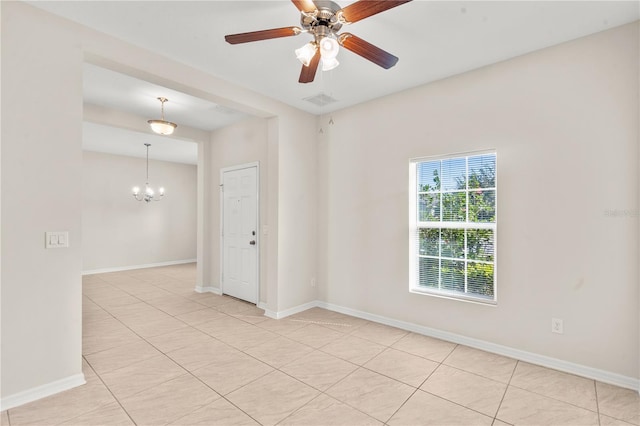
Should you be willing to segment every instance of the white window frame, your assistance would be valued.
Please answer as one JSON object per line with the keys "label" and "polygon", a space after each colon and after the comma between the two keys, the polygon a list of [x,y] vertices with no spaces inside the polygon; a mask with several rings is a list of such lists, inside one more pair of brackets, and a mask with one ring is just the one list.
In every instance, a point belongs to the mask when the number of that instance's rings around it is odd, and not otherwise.
{"label": "white window frame", "polygon": [[[448,155],[414,158],[409,160],[409,292],[449,299],[478,303],[492,306],[497,304],[497,253],[498,191],[498,185],[497,154],[496,150],[487,150],[471,152],[459,153]],[[485,188],[495,190],[495,221],[491,223],[487,222],[469,222],[469,208],[466,212],[466,222],[447,222],[443,221],[433,222],[418,222],[418,190],[417,167],[418,163],[466,158],[467,171],[466,182],[468,187],[464,190],[446,192],[465,192],[467,196],[467,206],[469,197],[468,178],[468,157],[492,154],[496,156],[495,184],[494,188]],[[492,229],[494,238],[494,247],[493,262],[493,298],[484,297],[467,293],[428,288],[419,285],[419,255],[418,251],[419,243],[419,232],[421,228],[430,229]],[[449,259],[439,255],[439,259]],[[465,254],[465,271],[467,261]],[[466,235],[465,237],[465,253],[466,251]],[[467,285],[465,277],[465,290]]]}

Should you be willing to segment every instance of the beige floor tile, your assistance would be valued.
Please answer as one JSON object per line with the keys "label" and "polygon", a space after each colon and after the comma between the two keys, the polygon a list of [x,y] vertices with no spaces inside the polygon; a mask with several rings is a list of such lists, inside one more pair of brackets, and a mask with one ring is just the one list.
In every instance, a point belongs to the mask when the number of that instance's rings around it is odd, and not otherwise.
{"label": "beige floor tile", "polygon": [[631,423],[636,425],[640,425],[640,396],[637,391],[622,388],[600,382],[596,382],[597,395],[600,413],[605,415]]}
{"label": "beige floor tile", "polygon": [[114,307],[109,309],[109,313],[124,323],[133,322],[143,320],[147,317],[152,317],[163,313],[154,307],[145,302],[139,301],[141,302],[132,304]]}
{"label": "beige floor tile", "polygon": [[286,335],[307,326],[308,324],[301,322],[296,321],[292,321],[287,318],[278,320],[266,317],[265,321],[259,323],[258,326],[272,332],[283,335]]}
{"label": "beige floor tile", "polygon": [[127,324],[135,333],[146,339],[159,335],[187,328],[188,326],[182,322],[166,314],[151,317]]}
{"label": "beige floor tile", "polygon": [[204,323],[228,316],[216,310],[211,308],[205,307],[201,305],[201,309],[190,312],[184,314],[176,315],[175,318],[188,324],[192,326]]}
{"label": "beige floor tile", "polygon": [[419,390],[417,390],[409,399],[393,416],[387,423],[392,426],[418,426],[467,425],[491,425],[493,419],[490,417],[438,397]]}
{"label": "beige floor tile", "polygon": [[375,323],[367,323],[353,331],[352,335],[372,341],[385,346],[389,346],[396,342],[403,337],[408,334],[408,332],[397,328]]}
{"label": "beige floor tile", "polygon": [[4,410],[6,411],[2,411],[0,417],[0,424],[3,425],[9,425],[9,422],[8,411]]}
{"label": "beige floor tile", "polygon": [[364,367],[407,384],[414,387],[419,387],[430,374],[436,369],[439,364],[424,358],[391,348],[387,348],[386,350],[365,364]]}
{"label": "beige floor tile", "polygon": [[99,374],[102,374],[122,368],[140,361],[161,355],[160,352],[144,340],[140,340],[133,343],[91,354],[85,356],[86,360],[90,363],[92,368]]}
{"label": "beige floor tile", "polygon": [[323,394],[308,403],[290,416],[283,420],[279,425],[285,426],[325,426],[329,425],[336,426],[374,426],[378,425],[382,426],[382,423],[371,417],[335,399]]}
{"label": "beige floor tile", "polygon": [[250,330],[253,326],[243,321],[225,314],[223,317],[194,325],[194,327],[211,336],[216,338],[234,331]]}
{"label": "beige floor tile", "polygon": [[115,396],[120,399],[151,388],[185,373],[184,369],[179,366],[165,355],[161,355],[146,360],[140,361],[123,368],[103,374],[100,376]]}
{"label": "beige floor tile", "polygon": [[230,351],[222,352],[216,354],[210,359],[212,362],[203,367],[193,371],[193,374],[221,395],[225,395],[236,390],[275,370],[268,365],[235,349],[231,349]]}
{"label": "beige floor tile", "polygon": [[209,426],[213,425],[230,426],[258,426],[259,424],[245,413],[224,399],[220,398],[214,402],[174,421],[171,425],[198,425]]}
{"label": "beige floor tile", "polygon": [[210,307],[217,307],[224,304],[232,302],[234,299],[227,296],[223,296],[210,293],[198,293],[189,298],[203,305]]}
{"label": "beige floor tile", "polygon": [[170,293],[169,295],[160,297],[160,298],[149,300],[148,303],[166,313],[172,316],[184,314],[202,309],[203,305],[191,300]]}
{"label": "beige floor tile", "polygon": [[101,308],[84,312],[83,313],[82,319],[83,323],[83,327],[91,323],[111,318],[113,316]]}
{"label": "beige floor tile", "polygon": [[72,419],[95,410],[101,407],[115,402],[114,398],[107,388],[97,379],[86,384],[58,394],[9,410],[9,417],[11,425],[48,425],[61,423]]}
{"label": "beige floor tile", "polygon": [[421,387],[422,390],[456,403],[489,416],[494,417],[497,411],[506,389],[507,385],[493,380],[444,365],[440,365],[437,369],[426,381]]}
{"label": "beige floor tile", "polygon": [[321,348],[322,351],[358,365],[362,365],[370,360],[383,351],[385,347],[376,343],[351,335],[345,335],[345,336],[326,345]]}
{"label": "beige floor tile", "polygon": [[147,339],[149,343],[156,347],[162,352],[167,353],[190,345],[194,345],[210,341],[212,337],[201,331],[190,327],[179,329],[179,330],[163,334]]}
{"label": "beige floor tile", "polygon": [[599,422],[597,413],[554,399],[546,397],[524,390],[515,387],[509,386],[496,417],[497,418],[508,423],[522,425],[552,425],[556,426],[565,425],[575,426],[582,425],[598,425]]}
{"label": "beige floor tile", "polygon": [[140,299],[134,296],[125,293],[123,296],[112,297],[104,298],[92,298],[93,301],[107,311],[111,311],[111,309],[123,306],[140,303]]}
{"label": "beige floor tile", "polygon": [[89,354],[124,345],[140,341],[140,337],[116,319],[111,318],[106,320],[93,322],[90,327],[83,327],[83,354]]}
{"label": "beige floor tile", "polygon": [[524,362],[518,362],[517,366],[511,380],[510,385],[576,405],[593,411],[597,411],[595,384],[593,380],[584,378]]}
{"label": "beige floor tile", "polygon": [[314,351],[295,361],[280,368],[280,370],[317,389],[323,391],[336,383],[357,369],[357,365],[351,363],[320,351]]}
{"label": "beige floor tile", "polygon": [[357,328],[367,323],[367,321],[357,318],[348,316],[338,313],[318,308],[314,308],[289,317],[291,321],[312,324],[319,325],[344,333],[351,333]]}
{"label": "beige floor tile", "polygon": [[459,345],[454,350],[443,362],[444,364],[489,378],[504,383],[509,383],[517,363],[516,360],[476,349],[461,345]]}
{"label": "beige floor tile", "polygon": [[[345,336],[343,333],[315,324],[311,324],[303,322],[297,322],[303,326],[300,328],[286,333],[287,337],[317,349],[330,343]],[[296,321],[291,322],[296,323]]]}
{"label": "beige floor tile", "polygon": [[633,426],[633,424],[601,414],[600,413],[599,419],[600,417],[600,426]]}
{"label": "beige floor tile", "polygon": [[374,372],[360,368],[327,390],[327,394],[383,422],[387,421],[402,405],[416,389],[407,385]]}
{"label": "beige floor tile", "polygon": [[293,320],[320,321],[329,321],[334,318],[336,313],[319,307],[314,307],[298,313],[288,317]]}
{"label": "beige floor tile", "polygon": [[229,314],[235,314],[251,310],[253,308],[255,308],[255,305],[248,302],[244,302],[237,300],[233,299],[226,303],[214,307],[221,312]]}
{"label": "beige floor tile", "polygon": [[73,425],[77,426],[100,425],[118,426],[133,425],[135,424],[118,403],[111,403],[85,414],[62,423],[62,425],[69,426]]}
{"label": "beige floor tile", "polygon": [[456,346],[456,344],[414,333],[409,333],[392,345],[393,348],[432,360],[432,361],[441,362],[451,353]]}
{"label": "beige floor tile", "polygon": [[505,422],[498,419],[494,419],[492,426],[513,426],[510,424]]}
{"label": "beige floor tile", "polygon": [[120,400],[124,408],[138,425],[160,425],[172,422],[191,413],[200,408],[217,400],[220,396],[208,387],[190,375],[185,374],[147,390]]}
{"label": "beige floor tile", "polygon": [[245,327],[228,330],[218,336],[220,340],[240,350],[246,351],[248,349],[273,340],[279,337],[278,335],[258,327],[244,323]]}
{"label": "beige floor tile", "polygon": [[227,395],[228,400],[263,425],[267,426],[274,425],[311,400],[318,395],[318,391],[278,371],[275,371]]}
{"label": "beige floor tile", "polygon": [[[246,353],[276,368],[280,367],[306,355],[314,349],[285,337],[279,336],[260,344],[247,349]],[[274,333],[266,332],[272,334]]]}
{"label": "beige floor tile", "polygon": [[270,319],[264,315],[264,310],[260,309],[253,305],[250,309],[242,311],[238,313],[229,313],[229,315],[246,322],[252,324],[258,324],[265,321]]}
{"label": "beige floor tile", "polygon": [[193,371],[203,367],[216,361],[219,357],[224,356],[228,353],[237,353],[237,350],[213,338],[209,338],[207,341],[183,347],[174,351],[168,352],[166,355],[174,361],[189,371]]}

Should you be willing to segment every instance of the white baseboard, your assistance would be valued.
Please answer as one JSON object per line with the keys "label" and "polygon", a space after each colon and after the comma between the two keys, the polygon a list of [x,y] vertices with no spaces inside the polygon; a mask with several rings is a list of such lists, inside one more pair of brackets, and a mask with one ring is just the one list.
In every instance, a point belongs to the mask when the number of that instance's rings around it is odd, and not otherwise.
{"label": "white baseboard", "polygon": [[81,275],[90,275],[104,273],[125,271],[129,270],[149,268],[167,266],[191,263],[195,263],[197,259],[186,259],[184,260],[180,260],[163,262],[147,264],[126,266],[105,268],[83,271]]}
{"label": "white baseboard", "polygon": [[222,295],[222,292],[220,288],[218,288],[210,286],[196,286],[194,290],[198,293],[212,293],[218,295]]}
{"label": "white baseboard", "polygon": [[261,303],[257,305],[260,309],[265,309],[265,316],[275,319],[281,319],[297,313],[302,312],[311,308],[319,306],[317,301],[313,301],[300,305],[281,311],[272,311],[268,310],[264,307],[265,305]]}
{"label": "white baseboard", "polygon": [[270,318],[274,319],[278,319],[278,313],[274,311],[268,309],[265,303],[263,302],[258,302],[256,306],[260,309],[262,309],[265,311],[264,315]]}
{"label": "white baseboard", "polygon": [[85,375],[81,373],[30,389],[5,397],[0,400],[0,411],[4,411],[8,409],[14,408],[37,400],[43,398],[80,386],[86,383],[84,376]]}
{"label": "white baseboard", "polygon": [[394,327],[424,335],[482,350],[504,356],[557,370],[596,380],[602,382],[634,390],[640,392],[640,380],[635,378],[558,359],[509,347],[444,331],[393,319],[321,301],[317,301],[312,304],[318,307]]}

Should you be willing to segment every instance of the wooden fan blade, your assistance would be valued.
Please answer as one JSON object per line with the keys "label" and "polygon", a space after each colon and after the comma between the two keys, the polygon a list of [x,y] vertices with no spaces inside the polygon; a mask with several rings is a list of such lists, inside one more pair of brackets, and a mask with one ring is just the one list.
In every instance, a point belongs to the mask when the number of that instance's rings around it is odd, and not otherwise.
{"label": "wooden fan blade", "polygon": [[225,40],[231,44],[236,44],[283,37],[294,36],[300,34],[302,30],[298,27],[285,27],[281,28],[278,28],[258,31],[226,35]]}
{"label": "wooden fan blade", "polygon": [[299,79],[299,83],[309,83],[313,81],[318,67],[321,56],[319,48],[317,49],[315,54],[311,60],[308,66],[303,65]]}
{"label": "wooden fan blade", "polygon": [[397,57],[362,39],[350,33],[342,33],[339,37],[339,43],[345,48],[365,58],[386,69],[393,67],[397,63],[398,59]]}
{"label": "wooden fan blade", "polygon": [[410,0],[360,0],[342,9],[342,15],[346,22],[353,23],[376,14],[409,2]]}
{"label": "wooden fan blade", "polygon": [[297,7],[300,12],[311,13],[315,11],[316,7],[312,0],[291,0],[293,4]]}

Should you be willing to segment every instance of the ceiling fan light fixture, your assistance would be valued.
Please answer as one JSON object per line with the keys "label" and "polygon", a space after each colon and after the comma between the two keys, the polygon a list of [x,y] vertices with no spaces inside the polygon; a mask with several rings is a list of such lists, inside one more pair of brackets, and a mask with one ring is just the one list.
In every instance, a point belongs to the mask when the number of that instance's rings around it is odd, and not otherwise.
{"label": "ceiling fan light fixture", "polygon": [[177,124],[164,120],[164,103],[168,101],[168,99],[163,97],[156,98],[161,102],[161,119],[157,120],[148,120],[149,125],[154,132],[161,135],[171,135],[174,131],[177,126]]}
{"label": "ceiling fan light fixture", "polygon": [[329,71],[335,68],[339,65],[339,61],[334,57],[335,58],[322,58],[322,71]]}
{"label": "ceiling fan light fixture", "polygon": [[309,66],[310,63],[316,51],[316,46],[314,42],[309,42],[300,48],[295,50],[296,58],[305,66]]}
{"label": "ceiling fan light fixture", "polygon": [[339,49],[339,43],[334,37],[330,37],[326,36],[321,39],[319,44],[320,46],[320,50],[323,61],[327,59],[333,59],[337,56]]}

